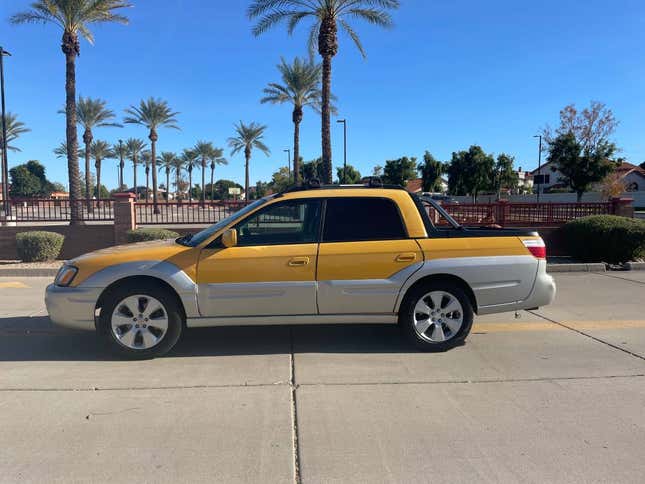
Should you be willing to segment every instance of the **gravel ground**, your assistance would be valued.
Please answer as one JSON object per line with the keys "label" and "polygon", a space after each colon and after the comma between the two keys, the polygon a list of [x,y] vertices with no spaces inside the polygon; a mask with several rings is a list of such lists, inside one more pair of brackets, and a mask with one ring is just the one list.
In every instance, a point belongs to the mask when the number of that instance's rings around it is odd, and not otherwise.
{"label": "gravel ground", "polygon": [[24,263],[18,260],[0,260],[0,269],[58,269],[63,263],[63,261],[41,262]]}

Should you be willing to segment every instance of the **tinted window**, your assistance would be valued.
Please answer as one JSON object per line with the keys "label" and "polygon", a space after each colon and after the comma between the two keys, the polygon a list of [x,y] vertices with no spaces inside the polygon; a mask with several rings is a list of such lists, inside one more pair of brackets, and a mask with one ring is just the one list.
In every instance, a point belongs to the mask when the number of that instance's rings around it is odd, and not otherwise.
{"label": "tinted window", "polygon": [[407,237],[402,220],[396,206],[391,200],[376,198],[332,198],[327,200],[323,241],[338,241],[386,240],[401,239]]}
{"label": "tinted window", "polygon": [[236,226],[238,233],[238,246],[250,246],[307,243],[317,242],[320,222],[320,202],[316,200],[305,200],[280,203],[275,204],[251,216]]}

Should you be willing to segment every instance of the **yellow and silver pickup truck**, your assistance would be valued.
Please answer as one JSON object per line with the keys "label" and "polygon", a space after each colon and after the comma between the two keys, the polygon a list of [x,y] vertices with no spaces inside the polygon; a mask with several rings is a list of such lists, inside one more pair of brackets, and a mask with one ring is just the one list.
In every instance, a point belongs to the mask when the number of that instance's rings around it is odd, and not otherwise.
{"label": "yellow and silver pickup truck", "polygon": [[185,328],[239,325],[360,323],[398,323],[405,336],[421,350],[444,350],[464,342],[472,326],[474,314],[485,314],[533,308],[549,304],[555,296],[555,282],[546,272],[546,248],[537,233],[527,230],[462,228],[432,200],[423,200],[399,188],[364,186],[316,186],[295,188],[257,201],[200,232],[173,240],[138,243],[96,251],[66,262],[46,292],[46,306],[53,323],[76,329],[95,330],[119,353],[129,358],[147,358],[165,354],[176,344]]}

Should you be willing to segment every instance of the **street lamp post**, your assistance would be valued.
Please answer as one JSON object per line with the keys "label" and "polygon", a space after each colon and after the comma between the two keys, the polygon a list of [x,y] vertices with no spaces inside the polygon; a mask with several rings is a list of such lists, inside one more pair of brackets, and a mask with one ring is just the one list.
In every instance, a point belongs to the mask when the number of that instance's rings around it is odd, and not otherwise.
{"label": "street lamp post", "polygon": [[542,135],[534,135],[534,138],[539,138],[539,143],[538,166],[538,174],[540,183],[537,183],[537,201],[538,205],[540,203],[540,199],[541,183],[543,181],[544,177],[542,173],[541,172],[541,164],[542,142]]}
{"label": "street lamp post", "polygon": [[289,183],[291,180],[291,150],[289,149],[285,149],[282,151],[288,154],[288,162],[287,166],[288,170],[288,177]]}
{"label": "street lamp post", "polygon": [[3,160],[2,167],[2,175],[3,179],[2,186],[2,192],[5,217],[8,218],[11,214],[11,208],[9,202],[8,178],[7,133],[6,119],[5,100],[4,77],[4,57],[12,55],[0,46],[0,81],[1,103],[2,127],[2,156]]}
{"label": "street lamp post", "polygon": [[342,123],[343,125],[344,141],[344,155],[343,174],[343,178],[342,183],[345,184],[346,182],[347,172],[346,174],[347,166],[347,120],[345,119],[341,119],[336,121],[338,122],[336,123]]}

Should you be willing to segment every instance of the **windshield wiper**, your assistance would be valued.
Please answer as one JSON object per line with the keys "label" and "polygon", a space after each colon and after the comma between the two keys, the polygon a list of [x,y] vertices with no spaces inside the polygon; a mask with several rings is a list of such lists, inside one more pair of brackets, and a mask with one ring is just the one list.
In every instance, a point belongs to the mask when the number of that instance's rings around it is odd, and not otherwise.
{"label": "windshield wiper", "polygon": [[178,244],[186,246],[190,246],[189,242],[193,237],[194,233],[188,233],[183,236],[175,240]]}

